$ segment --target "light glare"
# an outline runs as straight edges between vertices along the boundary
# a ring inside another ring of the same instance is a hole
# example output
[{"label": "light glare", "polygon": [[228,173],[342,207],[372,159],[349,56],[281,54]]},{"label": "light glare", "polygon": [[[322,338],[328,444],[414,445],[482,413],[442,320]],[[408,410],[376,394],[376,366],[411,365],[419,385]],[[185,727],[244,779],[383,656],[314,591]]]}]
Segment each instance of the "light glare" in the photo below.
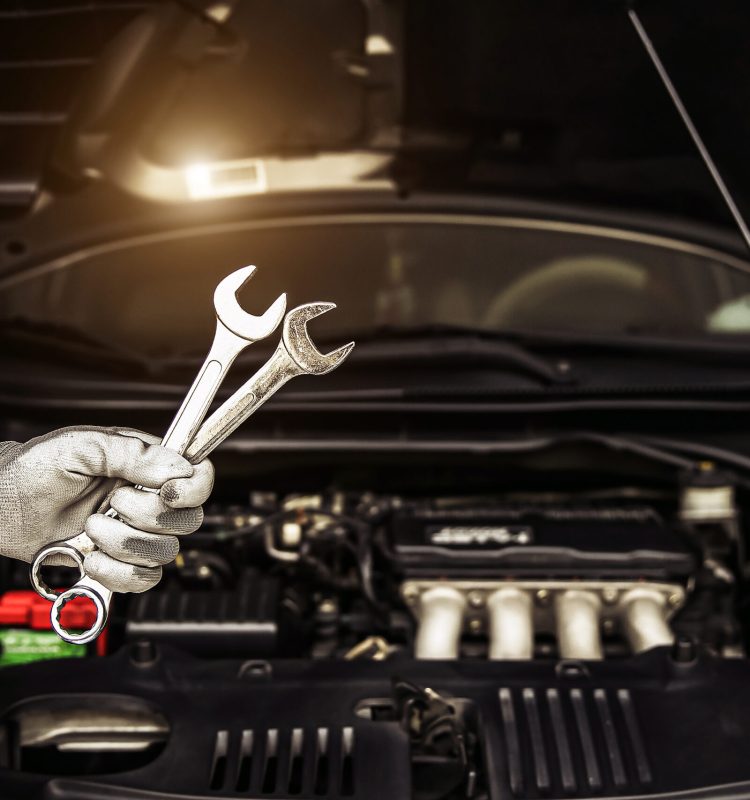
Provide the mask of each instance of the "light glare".
[{"label": "light glare", "polygon": [[263,193],[267,188],[264,164],[261,159],[245,159],[236,161],[197,163],[185,167],[185,178],[189,197],[194,200],[213,199]]}]

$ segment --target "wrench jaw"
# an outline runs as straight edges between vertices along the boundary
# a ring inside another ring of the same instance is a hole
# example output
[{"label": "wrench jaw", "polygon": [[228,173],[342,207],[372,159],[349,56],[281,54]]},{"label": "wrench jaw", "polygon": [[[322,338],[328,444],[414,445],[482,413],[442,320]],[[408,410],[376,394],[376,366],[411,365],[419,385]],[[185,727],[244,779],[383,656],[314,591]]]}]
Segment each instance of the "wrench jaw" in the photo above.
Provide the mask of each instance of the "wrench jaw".
[{"label": "wrench jaw", "polygon": [[235,271],[221,280],[214,293],[214,303],[216,315],[220,322],[235,335],[250,342],[263,339],[270,335],[280,324],[286,309],[286,294],[282,293],[261,316],[252,315],[242,309],[235,294],[250,280],[257,268],[251,265]]},{"label": "wrench jaw", "polygon": [[288,313],[284,323],[281,341],[269,360],[204,422],[184,454],[193,464],[203,459],[254,413],[290,379],[303,375],[321,375],[332,371],[344,361],[354,346],[353,341],[327,354],[321,354],[313,344],[306,327],[308,321],[334,308],[336,304],[319,302],[297,307]]},{"label": "wrench jaw", "polygon": [[299,306],[289,312],[284,321],[282,340],[284,346],[291,357],[305,374],[322,375],[335,370],[347,357],[356,343],[350,342],[327,354],[322,354],[314,345],[307,330],[307,323],[311,320],[336,308],[336,304],[329,302],[318,302]]}]

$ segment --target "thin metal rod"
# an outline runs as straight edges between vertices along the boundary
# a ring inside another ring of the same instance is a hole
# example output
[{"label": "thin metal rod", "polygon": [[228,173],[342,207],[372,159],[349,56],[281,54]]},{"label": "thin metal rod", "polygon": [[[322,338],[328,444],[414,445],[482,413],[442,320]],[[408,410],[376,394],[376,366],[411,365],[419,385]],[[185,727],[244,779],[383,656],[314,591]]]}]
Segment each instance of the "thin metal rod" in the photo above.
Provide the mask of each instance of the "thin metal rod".
[{"label": "thin metal rod", "polygon": [[670,78],[651,40],[641,22],[635,10],[631,8],[628,12],[629,17],[641,41],[684,124],[735,221],[738,228],[749,250],[750,250],[750,231],[732,196]]}]

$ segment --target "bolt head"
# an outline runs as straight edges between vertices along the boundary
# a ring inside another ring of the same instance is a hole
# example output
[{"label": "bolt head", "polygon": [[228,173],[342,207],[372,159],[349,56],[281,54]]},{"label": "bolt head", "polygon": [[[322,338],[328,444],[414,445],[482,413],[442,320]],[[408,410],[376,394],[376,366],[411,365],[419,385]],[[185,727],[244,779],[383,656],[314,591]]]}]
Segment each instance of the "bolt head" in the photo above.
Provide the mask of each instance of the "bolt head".
[{"label": "bolt head", "polygon": [[606,604],[611,605],[615,603],[617,599],[618,595],[617,589],[612,588],[608,587],[603,590],[602,595],[602,599]]},{"label": "bolt head", "polygon": [[408,604],[413,605],[418,601],[419,597],[419,591],[416,586],[411,585],[407,585],[403,590],[403,595],[404,599]]},{"label": "bolt head", "polygon": [[318,611],[322,614],[328,615],[332,614],[336,612],[336,602],[330,599],[326,599],[320,602],[318,607]]},{"label": "bolt head", "polygon": [[158,655],[158,651],[155,643],[149,640],[140,640],[133,643],[130,653],[132,663],[140,667],[146,667],[154,664]]},{"label": "bolt head", "polygon": [[475,590],[468,593],[467,599],[470,607],[475,609],[479,609],[485,606],[485,599],[483,593]]},{"label": "bolt head", "polygon": [[668,602],[670,606],[675,607],[679,605],[681,601],[681,595],[675,592],[671,594],[668,598]]},{"label": "bolt head", "polygon": [[539,589],[536,593],[536,598],[537,602],[541,605],[547,605],[550,600],[550,594],[549,590],[545,589]]},{"label": "bolt head", "polygon": [[469,622],[468,628],[471,633],[480,633],[483,627],[481,619],[477,618],[472,618]]}]

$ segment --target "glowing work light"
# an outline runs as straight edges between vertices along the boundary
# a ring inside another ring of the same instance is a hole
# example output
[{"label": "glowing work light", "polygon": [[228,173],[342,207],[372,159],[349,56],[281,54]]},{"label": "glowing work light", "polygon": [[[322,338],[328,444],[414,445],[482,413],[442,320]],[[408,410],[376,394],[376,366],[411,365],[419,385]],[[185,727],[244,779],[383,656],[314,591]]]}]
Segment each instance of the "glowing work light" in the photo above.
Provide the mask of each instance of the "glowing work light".
[{"label": "glowing work light", "polygon": [[267,190],[266,174],[263,159],[244,159],[242,160],[191,164],[185,170],[185,179],[189,197],[194,200],[213,199],[262,193]]}]

